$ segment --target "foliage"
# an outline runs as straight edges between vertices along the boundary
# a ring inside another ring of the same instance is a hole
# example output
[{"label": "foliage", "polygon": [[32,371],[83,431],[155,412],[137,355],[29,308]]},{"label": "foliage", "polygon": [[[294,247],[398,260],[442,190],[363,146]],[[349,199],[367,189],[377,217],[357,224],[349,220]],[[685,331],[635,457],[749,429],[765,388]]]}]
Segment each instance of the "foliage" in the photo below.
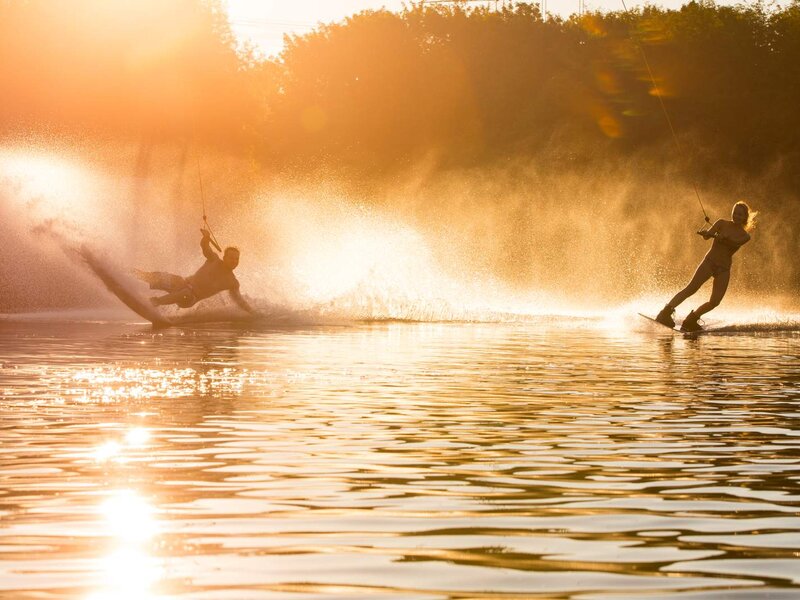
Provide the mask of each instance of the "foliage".
[{"label": "foliage", "polygon": [[[368,11],[287,40],[285,51],[276,59],[262,59],[236,45],[221,4],[213,0],[0,0],[0,128],[9,129],[77,130],[170,140],[198,136],[252,154],[264,164],[291,166],[301,172],[323,166],[383,175],[425,160],[442,167],[484,165],[530,156],[593,161],[645,153],[683,160],[683,167],[702,179],[720,166],[756,171],[780,161],[788,184],[800,184],[800,1],[777,9],[759,3],[726,8],[709,2],[691,2],[677,11],[648,7],[634,11],[544,19],[534,4],[508,4],[500,10],[456,4],[412,4],[401,12]],[[667,149],[674,144],[661,102],[675,125],[680,153]]]},{"label": "foliage", "polygon": [[674,143],[659,100],[660,95],[683,147],[701,144],[704,156],[714,157],[698,166],[709,170],[716,163],[757,169],[781,157],[797,157],[800,82],[800,3],[770,12],[761,4],[734,7],[692,2],[677,11],[648,7],[635,12],[595,13],[566,20],[544,19],[533,5],[517,4],[499,11],[450,5],[412,6],[399,14],[366,11],[339,24],[322,27],[307,36],[292,38],[281,58],[281,92],[264,135],[264,149],[271,148],[282,158],[324,157],[332,162],[362,164],[367,168],[392,168],[434,153],[440,164],[482,164],[521,155],[584,153],[598,150],[624,154]]},{"label": "foliage", "polygon": [[4,91],[0,110],[0,124],[6,129],[93,131],[101,134],[147,136],[165,139],[193,135],[236,139],[246,120],[256,116],[244,72],[249,56],[239,55],[221,3],[215,1],[173,0],[3,0],[0,4],[0,88]]}]

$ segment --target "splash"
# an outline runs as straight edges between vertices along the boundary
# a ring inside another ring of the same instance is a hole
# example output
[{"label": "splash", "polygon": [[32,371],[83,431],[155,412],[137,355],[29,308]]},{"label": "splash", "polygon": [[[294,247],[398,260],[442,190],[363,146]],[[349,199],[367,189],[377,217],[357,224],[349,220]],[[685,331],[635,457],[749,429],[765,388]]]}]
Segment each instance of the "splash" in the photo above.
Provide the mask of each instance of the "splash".
[{"label": "splash", "polygon": [[[329,322],[347,320],[499,320],[514,317],[515,311],[501,281],[484,277],[469,279],[445,269],[420,230],[406,222],[328,194],[316,199],[273,191],[268,195],[256,193],[252,202],[227,210],[221,228],[229,239],[235,234],[242,251],[242,265],[238,273],[243,292],[260,313],[275,321]],[[13,287],[44,264],[56,265],[61,282],[49,287],[46,280],[36,282],[39,289],[21,295],[21,305],[50,307],[54,304],[107,306],[115,302],[86,274],[84,249],[102,258],[104,269],[124,283],[125,294],[142,294],[142,286],[126,274],[134,266],[191,274],[202,262],[197,239],[184,232],[163,243],[177,228],[182,216],[150,211],[146,222],[132,217],[144,207],[165,201],[164,182],[155,177],[149,190],[143,191],[140,182],[98,175],[94,166],[37,153],[5,151],[0,158],[4,210],[13,235],[33,234],[17,260],[18,268],[5,268],[1,279]],[[236,320],[236,309],[221,295],[201,303],[203,307],[168,315],[177,322]],[[180,247],[164,261],[165,246]]]},{"label": "splash", "polygon": [[[405,182],[389,188],[379,197],[361,197],[330,181],[299,185],[265,177],[246,162],[227,156],[204,155],[203,165],[209,216],[222,245],[237,245],[243,253],[237,273],[246,299],[274,323],[324,323],[363,320],[454,321],[517,321],[568,318],[608,322],[658,308],[686,279],[705,249],[677,211],[664,214],[658,202],[640,200],[644,191],[661,198],[688,191],[674,187],[652,191],[652,173],[611,169],[591,180],[572,173],[544,174],[531,165],[492,171],[411,173]],[[135,267],[190,275],[203,261],[199,248],[200,202],[195,162],[187,158],[187,148],[138,149],[127,147],[84,151],[5,149],[0,154],[0,232],[8,242],[10,259],[0,266],[1,311],[123,308],[75,255],[75,248],[88,247],[120,275]],[[748,305],[760,275],[746,248],[737,259],[735,279],[744,281],[746,294],[737,290],[714,315],[728,328],[740,317],[727,309],[737,301]],[[175,322],[236,320],[239,311],[222,293],[189,311],[172,311]],[[764,327],[792,327],[794,305],[778,306],[777,294],[757,288],[759,305],[779,309]],[[126,290],[145,299],[148,292],[139,281],[126,280]],[[753,245],[762,256],[776,254],[768,238]]]}]

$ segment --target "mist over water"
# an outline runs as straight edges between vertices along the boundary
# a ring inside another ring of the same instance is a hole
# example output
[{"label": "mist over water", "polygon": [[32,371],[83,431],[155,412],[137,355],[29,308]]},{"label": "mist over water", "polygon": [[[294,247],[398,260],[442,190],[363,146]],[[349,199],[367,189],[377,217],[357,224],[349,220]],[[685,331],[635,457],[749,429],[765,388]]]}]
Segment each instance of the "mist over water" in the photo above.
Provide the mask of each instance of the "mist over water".
[{"label": "mist over water", "polygon": [[[2,312],[121,307],[72,253],[85,243],[122,273],[134,268],[189,274],[201,264],[198,229],[202,224],[201,178],[209,222],[222,245],[237,245],[243,253],[237,273],[244,295],[266,313],[315,322],[369,319],[438,320],[518,320],[540,315],[599,316],[654,311],[688,279],[708,246],[695,233],[703,219],[693,200],[691,187],[667,168],[611,163],[593,170],[555,167],[552,161],[518,163],[502,169],[440,171],[422,162],[402,179],[361,192],[331,177],[299,183],[284,175],[268,174],[246,160],[175,145],[140,147],[110,144],[81,149],[8,144],[0,150],[0,233],[6,241],[5,258],[0,269]],[[708,317],[725,325],[737,321],[760,327],[782,327],[795,322],[795,302],[785,299],[790,288],[780,234],[781,220],[764,213],[753,241],[735,256],[732,284],[722,306]],[[722,191],[705,197],[711,217],[726,217],[731,201]],[[223,295],[203,302],[201,310],[236,311]],[[687,311],[709,293],[705,289],[681,308]]]}]

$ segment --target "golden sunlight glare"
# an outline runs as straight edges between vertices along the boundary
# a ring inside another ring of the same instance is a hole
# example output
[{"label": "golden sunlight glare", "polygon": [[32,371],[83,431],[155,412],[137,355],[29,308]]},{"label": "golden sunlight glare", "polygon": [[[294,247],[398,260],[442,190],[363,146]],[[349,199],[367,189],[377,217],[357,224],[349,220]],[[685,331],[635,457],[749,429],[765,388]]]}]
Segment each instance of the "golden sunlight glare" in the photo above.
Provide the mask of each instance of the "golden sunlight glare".
[{"label": "golden sunlight glare", "polygon": [[117,441],[109,441],[96,448],[93,454],[94,457],[97,462],[103,462],[118,456],[122,447]]},{"label": "golden sunlight glare", "polygon": [[101,566],[103,586],[101,590],[92,593],[86,600],[157,600],[158,597],[149,590],[163,576],[163,568],[158,558],[149,555],[140,549],[133,547],[121,547],[102,559]]},{"label": "golden sunlight glare", "polygon": [[154,536],[158,530],[153,507],[142,498],[133,490],[121,490],[107,499],[100,507],[101,512],[105,518],[109,532],[117,539],[128,542],[144,542]]},{"label": "golden sunlight glare", "polygon": [[144,446],[148,441],[150,437],[149,431],[144,428],[139,427],[130,429],[125,436],[126,441],[129,446],[138,446],[136,447]]},{"label": "golden sunlight glare", "polygon": [[84,204],[88,196],[85,191],[91,179],[81,168],[68,160],[42,153],[5,150],[0,152],[0,177],[7,178],[19,189],[19,198],[32,200],[38,204],[46,204],[51,209],[69,208],[71,210]]}]

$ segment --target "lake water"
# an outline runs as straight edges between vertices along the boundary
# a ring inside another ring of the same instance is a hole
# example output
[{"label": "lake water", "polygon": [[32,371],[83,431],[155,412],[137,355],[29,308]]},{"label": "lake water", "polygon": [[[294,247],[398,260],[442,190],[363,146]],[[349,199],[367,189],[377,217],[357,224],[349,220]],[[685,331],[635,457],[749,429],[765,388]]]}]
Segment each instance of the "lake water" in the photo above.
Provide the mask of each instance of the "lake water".
[{"label": "lake water", "polygon": [[139,324],[0,321],[0,598],[19,600],[76,598],[86,600],[389,598],[799,598],[800,587],[800,335],[791,332],[712,335],[688,338],[649,326],[621,327],[590,319],[562,319],[535,323],[471,324],[390,323],[264,330],[205,327],[155,332]]}]

